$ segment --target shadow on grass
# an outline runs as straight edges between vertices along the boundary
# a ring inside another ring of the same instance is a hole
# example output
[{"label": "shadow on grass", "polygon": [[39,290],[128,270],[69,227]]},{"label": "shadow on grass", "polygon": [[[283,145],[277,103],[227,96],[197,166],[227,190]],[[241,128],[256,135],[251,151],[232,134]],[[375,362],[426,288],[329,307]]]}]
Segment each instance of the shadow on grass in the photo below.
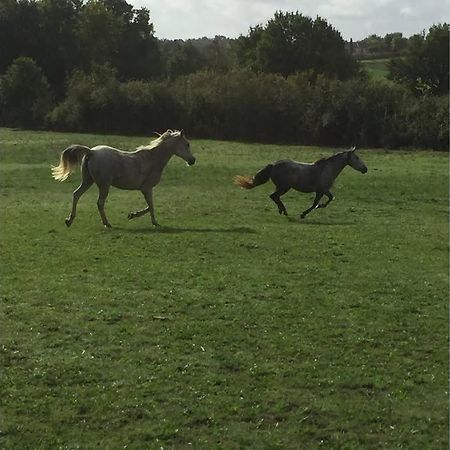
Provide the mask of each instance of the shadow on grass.
[{"label": "shadow on grass", "polygon": [[257,233],[254,229],[246,227],[215,228],[211,227],[198,228],[192,227],[178,227],[164,226],[152,227],[150,226],[138,228],[128,228],[116,226],[112,229],[132,234],[169,234],[192,233],[227,233],[250,234],[255,234]]},{"label": "shadow on grass", "polygon": [[350,226],[355,225],[355,222],[349,221],[345,221],[319,220],[311,218],[300,219],[299,217],[287,217],[289,222],[294,224],[306,226]]}]

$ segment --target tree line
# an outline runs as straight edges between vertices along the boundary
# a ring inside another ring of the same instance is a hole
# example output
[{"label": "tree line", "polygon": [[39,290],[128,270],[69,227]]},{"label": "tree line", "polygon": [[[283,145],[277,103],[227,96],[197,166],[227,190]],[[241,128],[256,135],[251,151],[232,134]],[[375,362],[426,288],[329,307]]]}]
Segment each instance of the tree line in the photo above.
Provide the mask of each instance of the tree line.
[{"label": "tree line", "polygon": [[391,82],[371,81],[358,64],[353,43],[345,42],[338,31],[322,17],[313,19],[296,12],[277,12],[265,25],[257,25],[235,40],[216,35],[215,39],[161,40],[156,39],[149,9],[135,8],[124,0],[0,0],[0,125],[98,132],[147,133],[173,127],[187,128],[194,136],[215,138],[330,145],[409,146],[448,149],[448,24],[433,25],[429,31],[407,39],[398,34],[385,35],[384,44],[402,57],[392,59],[389,65]]}]

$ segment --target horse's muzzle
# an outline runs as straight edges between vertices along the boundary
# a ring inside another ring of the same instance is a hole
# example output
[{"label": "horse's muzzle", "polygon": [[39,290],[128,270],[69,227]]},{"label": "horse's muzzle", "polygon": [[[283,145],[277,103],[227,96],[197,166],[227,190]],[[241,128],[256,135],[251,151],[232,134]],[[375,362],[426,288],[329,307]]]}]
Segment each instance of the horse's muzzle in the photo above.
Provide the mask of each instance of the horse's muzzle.
[{"label": "horse's muzzle", "polygon": [[187,161],[188,165],[191,166],[195,164],[196,160],[197,159],[193,157],[193,158]]},{"label": "horse's muzzle", "polygon": [[363,168],[361,172],[364,174],[367,173],[368,169],[366,168],[367,167]]}]

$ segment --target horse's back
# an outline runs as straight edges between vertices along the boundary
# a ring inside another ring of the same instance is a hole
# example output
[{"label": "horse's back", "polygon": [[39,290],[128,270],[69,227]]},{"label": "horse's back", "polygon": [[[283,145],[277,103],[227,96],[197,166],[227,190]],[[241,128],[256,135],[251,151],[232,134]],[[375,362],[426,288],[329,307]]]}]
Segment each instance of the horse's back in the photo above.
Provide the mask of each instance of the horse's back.
[{"label": "horse's back", "polygon": [[99,145],[92,148],[92,152],[89,159],[89,169],[92,173],[93,176],[96,173],[100,175],[103,173],[107,173],[111,174],[115,172],[122,163],[125,156],[125,152],[106,145]]},{"label": "horse's back", "polygon": [[105,145],[100,145],[93,148],[88,162],[89,171],[97,184],[110,184],[123,189],[138,189],[141,183],[140,179],[141,175],[139,166],[139,162],[134,156],[135,152],[127,152]]},{"label": "horse's back", "polygon": [[290,187],[303,192],[314,192],[316,188],[317,175],[316,168],[314,164],[300,162],[287,159],[277,161],[274,163],[271,177],[273,182],[278,186]]},{"label": "horse's back", "polygon": [[116,156],[120,157],[132,154],[130,152],[126,152],[110,146],[104,145],[99,145],[94,147],[90,150],[94,151],[97,156],[104,156],[109,155],[110,157],[112,156]]}]

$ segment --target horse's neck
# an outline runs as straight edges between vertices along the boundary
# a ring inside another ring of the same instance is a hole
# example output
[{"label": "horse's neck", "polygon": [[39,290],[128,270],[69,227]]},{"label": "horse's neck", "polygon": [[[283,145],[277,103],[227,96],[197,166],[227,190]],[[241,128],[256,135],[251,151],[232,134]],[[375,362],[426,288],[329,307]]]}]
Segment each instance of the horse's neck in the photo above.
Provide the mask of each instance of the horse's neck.
[{"label": "horse's neck", "polygon": [[331,173],[332,179],[334,180],[346,166],[348,162],[345,153],[340,153],[342,154],[335,155],[331,157],[327,160],[328,166]]},{"label": "horse's neck", "polygon": [[150,165],[149,169],[152,171],[162,171],[167,164],[170,159],[173,155],[173,152],[169,151],[169,149],[163,144],[158,147],[150,151],[149,151],[146,158]]}]

